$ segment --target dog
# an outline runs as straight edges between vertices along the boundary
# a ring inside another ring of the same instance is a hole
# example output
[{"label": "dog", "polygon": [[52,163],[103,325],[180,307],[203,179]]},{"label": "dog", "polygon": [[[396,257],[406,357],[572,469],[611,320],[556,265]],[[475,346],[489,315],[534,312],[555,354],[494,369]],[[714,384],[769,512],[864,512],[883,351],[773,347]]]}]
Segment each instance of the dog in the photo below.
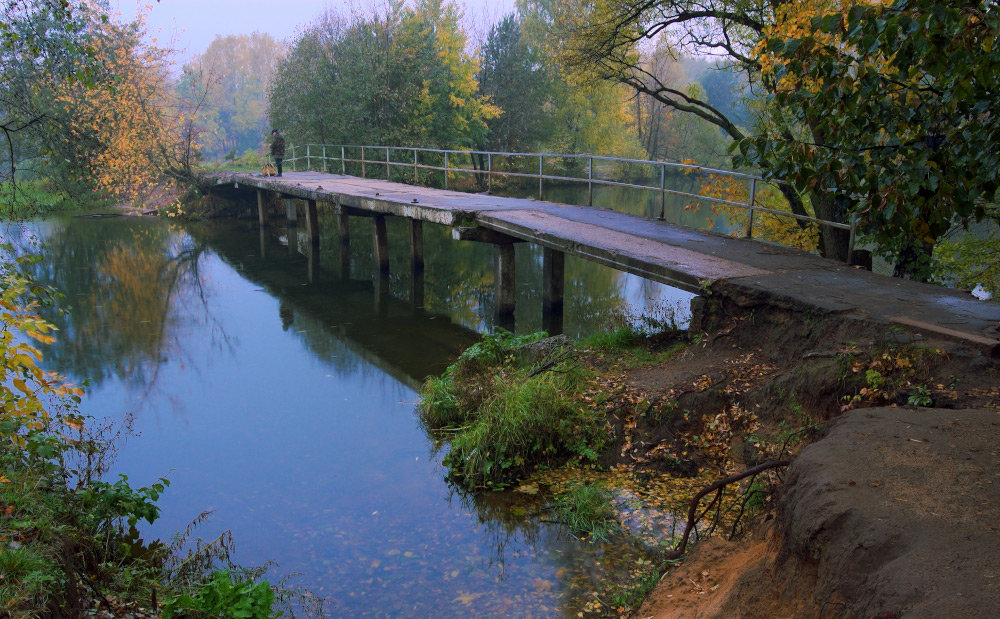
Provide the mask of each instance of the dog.
[{"label": "dog", "polygon": [[269,162],[262,167],[261,172],[263,176],[276,176],[277,172],[276,168],[273,164]]}]

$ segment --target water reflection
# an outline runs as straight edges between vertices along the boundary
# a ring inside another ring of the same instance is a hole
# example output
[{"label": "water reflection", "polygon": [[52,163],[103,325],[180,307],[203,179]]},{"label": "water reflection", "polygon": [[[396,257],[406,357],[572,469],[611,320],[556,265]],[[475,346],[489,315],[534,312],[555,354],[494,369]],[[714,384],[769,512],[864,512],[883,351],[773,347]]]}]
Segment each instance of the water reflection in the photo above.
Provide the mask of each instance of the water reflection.
[{"label": "water reflection", "polygon": [[112,376],[136,386],[153,387],[156,383],[159,366],[170,356],[183,353],[177,330],[183,323],[196,322],[219,344],[226,345],[226,337],[214,315],[205,311],[207,288],[200,271],[204,247],[160,222],[119,218],[102,219],[99,223],[86,218],[66,218],[44,222],[39,229],[45,240],[40,262],[33,268],[37,282],[53,287],[64,296],[62,306],[67,312],[52,312],[46,317],[59,328],[59,345],[48,353],[46,362],[59,371],[89,378],[92,384],[99,384]]},{"label": "water reflection", "polygon": [[[140,485],[167,474],[173,483],[161,502],[163,516],[146,533],[166,537],[207,508],[216,514],[200,533],[207,540],[230,528],[238,544],[238,560],[249,563],[277,562],[281,573],[300,572],[299,583],[326,598],[334,615],[468,616],[513,614],[522,617],[574,614],[598,584],[628,566],[641,550],[628,544],[583,544],[546,519],[538,498],[518,493],[467,495],[446,484],[438,450],[414,415],[415,388],[427,374],[438,373],[492,323],[492,254],[488,246],[450,241],[446,230],[426,225],[423,303],[414,302],[405,223],[389,220],[391,263],[387,294],[376,285],[367,222],[354,222],[349,269],[342,269],[336,232],[324,235],[318,254],[303,253],[293,234],[290,252],[285,230],[262,234],[252,226],[211,223],[175,228],[158,221],[69,219],[37,227],[44,239],[40,278],[66,291],[71,314],[51,317],[62,325],[61,338],[45,357],[76,378],[97,377],[82,407],[95,416],[135,411],[137,436],[122,446],[118,467]],[[584,333],[622,304],[642,304],[647,293],[662,301],[662,288],[583,261],[566,259],[566,332]],[[525,244],[517,248],[518,288],[517,329],[531,330],[541,327],[541,251]]]}]

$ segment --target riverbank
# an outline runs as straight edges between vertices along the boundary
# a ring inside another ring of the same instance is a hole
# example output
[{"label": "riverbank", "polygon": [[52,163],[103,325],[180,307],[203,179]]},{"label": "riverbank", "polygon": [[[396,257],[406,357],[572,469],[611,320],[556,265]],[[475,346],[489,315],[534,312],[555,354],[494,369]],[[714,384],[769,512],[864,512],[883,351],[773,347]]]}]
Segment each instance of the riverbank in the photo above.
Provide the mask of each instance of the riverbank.
[{"label": "riverbank", "polygon": [[[645,395],[671,398],[684,411],[750,410],[759,424],[750,431],[733,433],[724,469],[742,469],[766,459],[786,456],[768,446],[791,443],[794,459],[770,506],[765,507],[749,533],[737,542],[716,538],[701,542],[681,567],[668,571],[636,615],[642,617],[905,616],[975,616],[976,609],[996,607],[1000,593],[1000,550],[994,527],[1000,507],[996,441],[1000,433],[1000,394],[997,361],[966,342],[943,339],[857,320],[812,316],[804,320],[794,312],[758,307],[749,314],[714,318],[719,328],[669,362],[631,370],[628,382]],[[651,427],[631,442],[649,446],[659,436]]]},{"label": "riverbank", "polygon": [[[604,414],[606,436],[597,462],[615,476],[661,484],[662,474],[702,480],[699,485],[769,462],[791,458],[791,468],[730,487],[721,508],[708,510],[711,494],[700,506],[709,513],[699,528],[703,538],[681,566],[668,570],[637,616],[870,616],[921,609],[952,616],[970,604],[995,603],[996,558],[1000,550],[986,535],[999,501],[991,492],[996,460],[995,443],[1000,394],[996,360],[968,341],[948,339],[859,319],[760,305],[699,317],[711,330],[689,333],[667,331],[622,347],[597,339],[525,353],[524,375],[533,374],[558,355],[594,370],[598,387],[584,390],[581,401]],[[608,603],[606,595],[584,610],[594,615],[634,613],[634,606]],[[944,565],[948,573],[939,579],[949,587],[928,584],[930,573]],[[657,524],[671,528],[675,544],[680,528],[676,520]],[[956,591],[953,602],[940,602],[945,590]],[[690,485],[681,494],[688,499],[698,488]],[[964,571],[975,566],[979,573],[970,579]],[[622,491],[604,478],[613,493]]]}]

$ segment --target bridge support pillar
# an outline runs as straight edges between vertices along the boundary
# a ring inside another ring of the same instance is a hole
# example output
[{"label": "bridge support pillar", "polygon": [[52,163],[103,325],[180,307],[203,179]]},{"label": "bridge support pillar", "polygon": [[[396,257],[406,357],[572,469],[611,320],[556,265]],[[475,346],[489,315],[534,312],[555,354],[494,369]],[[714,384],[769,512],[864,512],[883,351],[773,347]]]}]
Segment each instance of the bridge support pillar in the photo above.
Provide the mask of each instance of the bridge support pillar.
[{"label": "bridge support pillar", "polygon": [[375,275],[374,298],[374,309],[377,315],[382,316],[387,312],[388,306],[388,302],[390,298],[389,274],[388,270],[378,270]]},{"label": "bridge support pillar", "polygon": [[259,246],[260,256],[262,259],[266,259],[266,250],[268,238],[268,234],[269,234],[265,228],[261,227],[259,230]]},{"label": "bridge support pillar", "polygon": [[337,220],[339,243],[339,266],[338,264],[339,275],[342,280],[349,280],[350,268],[350,237],[349,216],[341,211],[338,204]]},{"label": "bridge support pillar", "polygon": [[373,244],[377,271],[385,273],[389,271],[389,261],[386,222],[386,217],[382,214],[375,214],[372,218]]},{"label": "bridge support pillar", "polygon": [[498,324],[503,326],[512,322],[514,314],[515,302],[515,256],[514,245],[509,243],[495,245],[495,312]]},{"label": "bridge support pillar", "polygon": [[410,219],[409,222],[411,251],[411,270],[414,272],[423,270],[424,266],[423,233],[422,220]]},{"label": "bridge support pillar", "polygon": [[298,224],[297,217],[297,208],[294,199],[286,199],[284,200],[286,211],[286,220],[288,228],[297,227]]},{"label": "bridge support pillar", "polygon": [[411,259],[410,263],[411,269],[411,278],[410,297],[411,303],[414,308],[420,308],[424,306],[424,263],[423,240],[423,222],[412,218],[409,222],[410,230]]},{"label": "bridge support pillar", "polygon": [[318,210],[316,200],[308,199],[306,205],[306,215],[307,233],[311,247],[315,248],[319,246],[320,236],[320,228],[318,218]]},{"label": "bridge support pillar", "polygon": [[264,197],[264,190],[259,189],[256,191],[257,197],[257,205],[258,219],[260,227],[263,228],[267,227],[267,219],[265,214]]},{"label": "bridge support pillar", "polygon": [[552,334],[562,333],[563,325],[564,293],[565,281],[564,268],[565,256],[563,252],[545,247],[543,251],[542,269],[543,273],[543,328]]}]

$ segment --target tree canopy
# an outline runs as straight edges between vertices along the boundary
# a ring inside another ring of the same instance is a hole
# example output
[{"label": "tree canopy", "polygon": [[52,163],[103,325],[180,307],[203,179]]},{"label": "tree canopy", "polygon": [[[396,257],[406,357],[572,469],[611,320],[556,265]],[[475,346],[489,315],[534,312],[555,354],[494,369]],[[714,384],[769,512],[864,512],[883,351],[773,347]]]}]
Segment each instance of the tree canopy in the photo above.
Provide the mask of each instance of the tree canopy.
[{"label": "tree canopy", "polygon": [[459,25],[459,11],[455,4],[438,0],[422,0],[412,8],[400,2],[392,2],[383,13],[340,15],[328,12],[306,28],[293,45],[286,59],[280,63],[269,93],[269,106],[272,123],[286,130],[292,140],[334,143],[411,145],[447,147],[475,146],[483,141],[487,128],[486,122],[499,112],[478,90],[474,77],[478,67],[476,61],[466,50],[466,36]]},{"label": "tree canopy", "polygon": [[[168,85],[168,51],[145,42],[143,16],[130,23],[118,23],[108,17],[101,4],[85,0],[78,2],[52,2],[21,0],[5,5],[0,58],[0,99],[3,103],[0,121],[6,143],[4,189],[9,193],[16,190],[18,180],[30,176],[50,178],[69,194],[97,193],[117,197],[133,197],[165,174],[190,176],[191,155],[196,146],[192,130],[190,110],[170,96]],[[12,205],[15,196],[9,194],[4,204]]]},{"label": "tree canopy", "polygon": [[789,179],[802,188],[843,197],[883,253],[898,260],[897,274],[926,276],[933,245],[957,222],[981,218],[1000,185],[1000,118],[995,111],[1000,89],[1000,6],[991,1],[938,2],[931,0],[898,0],[886,5],[831,6],[781,16],[760,46],[763,75],[776,86],[767,103],[774,114],[811,128],[811,135],[798,134],[795,140],[771,129],[740,143],[745,160],[761,164],[770,175]]}]

